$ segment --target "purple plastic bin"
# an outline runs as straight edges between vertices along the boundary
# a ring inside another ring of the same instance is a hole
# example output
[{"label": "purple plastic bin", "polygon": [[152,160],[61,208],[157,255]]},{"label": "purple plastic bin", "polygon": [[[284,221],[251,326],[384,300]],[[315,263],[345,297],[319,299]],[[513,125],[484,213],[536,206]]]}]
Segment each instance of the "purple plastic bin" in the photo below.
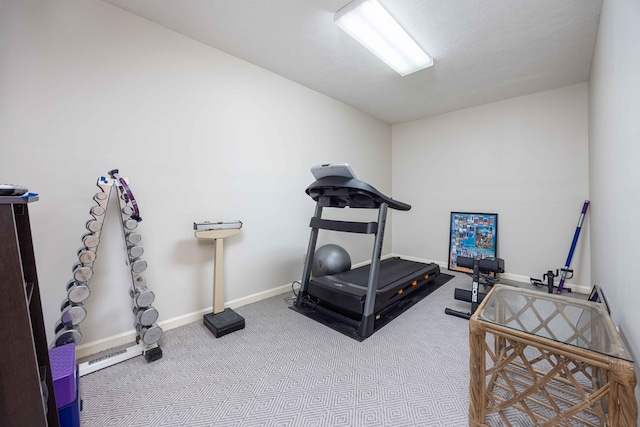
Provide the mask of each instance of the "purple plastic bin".
[{"label": "purple plastic bin", "polygon": [[76,399],[76,370],[75,347],[75,343],[70,343],[62,346],[56,347],[49,350],[49,356],[57,408],[59,409],[75,401]]}]

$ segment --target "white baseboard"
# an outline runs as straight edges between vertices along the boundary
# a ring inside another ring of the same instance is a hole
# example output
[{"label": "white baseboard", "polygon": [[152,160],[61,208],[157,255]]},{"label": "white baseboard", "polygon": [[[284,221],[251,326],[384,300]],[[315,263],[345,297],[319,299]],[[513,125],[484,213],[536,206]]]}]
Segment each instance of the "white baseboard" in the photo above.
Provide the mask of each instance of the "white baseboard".
[{"label": "white baseboard", "polygon": [[[129,331],[77,346],[76,351],[76,355],[78,359],[101,352],[108,349],[118,347],[135,341],[137,333],[133,329]],[[285,293],[291,289],[291,284],[286,284],[264,291],[230,301],[224,306],[233,309],[278,295]],[[202,319],[203,315],[212,311],[212,307],[208,307],[203,309],[159,322],[158,324],[164,332]],[[449,265],[445,262],[395,254],[383,255],[382,259],[398,256],[408,260],[427,263],[434,263],[438,265],[443,269],[447,269]],[[525,283],[530,283],[530,277],[507,273],[502,273],[501,277],[508,280]],[[566,288],[570,289],[574,292],[588,294],[592,287],[573,284],[565,284]],[[354,264],[353,268],[368,264],[369,260],[363,262]]]},{"label": "white baseboard", "polygon": [[[132,330],[90,342],[85,344],[81,344],[76,347],[76,357],[79,359],[102,352],[106,350],[122,346],[135,342],[137,333],[133,328]],[[225,303],[225,307],[234,309],[249,304],[278,295],[282,294],[291,290],[291,284],[286,284],[264,291],[230,301]],[[167,331],[193,322],[200,321],[205,314],[212,312],[213,307],[211,306],[206,308],[169,319],[157,323],[165,331]],[[368,260],[353,265],[353,268],[368,264]],[[390,254],[382,257],[383,259],[391,256]]]},{"label": "white baseboard", "polygon": [[[501,273],[499,277],[506,280],[513,281],[528,284],[530,284],[530,277],[515,274],[507,273]],[[591,291],[591,287],[585,285],[565,283],[563,287],[569,289],[573,292],[584,294],[589,294]],[[405,259],[413,261],[428,263],[434,263],[438,265],[443,269],[448,269],[448,263],[440,261],[430,260],[420,258],[401,255],[392,255],[395,256],[399,256]]]},{"label": "white baseboard", "polygon": [[[137,331],[132,330],[77,346],[76,349],[76,358],[78,359],[98,353],[102,351],[135,342]],[[285,293],[291,289],[291,284],[287,284],[230,301],[225,304],[225,308],[230,308],[235,309],[242,306]],[[158,322],[159,327],[166,331],[191,323],[201,320],[204,314],[211,313],[214,307],[207,307],[207,308]]]}]

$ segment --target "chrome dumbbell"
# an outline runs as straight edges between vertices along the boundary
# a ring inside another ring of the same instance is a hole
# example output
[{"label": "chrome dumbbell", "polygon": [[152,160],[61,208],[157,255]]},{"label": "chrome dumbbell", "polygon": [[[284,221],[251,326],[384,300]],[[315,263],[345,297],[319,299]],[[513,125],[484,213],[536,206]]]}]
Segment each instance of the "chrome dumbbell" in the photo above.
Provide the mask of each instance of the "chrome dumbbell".
[{"label": "chrome dumbbell", "polygon": [[82,241],[85,247],[91,249],[96,249],[100,242],[100,238],[94,234],[92,233],[88,233],[90,234],[86,234],[82,237]]},{"label": "chrome dumbbell", "polygon": [[66,326],[59,321],[57,321],[55,327],[55,337],[54,341],[56,347],[71,343],[79,344],[82,338],[82,334],[78,326]]},{"label": "chrome dumbbell", "polygon": [[76,262],[72,267],[72,270],[74,279],[80,282],[86,282],[91,279],[93,275],[93,271],[91,267],[87,266],[80,262]]},{"label": "chrome dumbbell", "polygon": [[95,217],[95,218],[102,217],[105,213],[105,208],[99,205],[94,205],[90,210],[91,215]]},{"label": "chrome dumbbell", "polygon": [[139,258],[143,255],[144,251],[143,246],[134,245],[128,247],[127,251],[130,259],[135,259]]},{"label": "chrome dumbbell", "polygon": [[139,244],[141,240],[141,236],[139,233],[133,232],[127,232],[125,235],[126,241],[128,245],[137,245]]},{"label": "chrome dumbbell", "polygon": [[150,306],[148,307],[133,307],[133,312],[135,316],[135,320],[136,324],[139,324],[145,326],[149,326],[156,322],[159,316],[158,310]]},{"label": "chrome dumbbell", "polygon": [[96,258],[96,252],[86,247],[83,247],[77,250],[79,251],[77,252],[79,261],[84,264],[90,264],[94,262]]},{"label": "chrome dumbbell", "polygon": [[121,210],[122,214],[126,216],[131,216],[134,212],[133,208],[130,206],[124,206]]},{"label": "chrome dumbbell", "polygon": [[83,302],[89,297],[91,293],[90,289],[86,283],[81,282],[71,279],[67,284],[67,299],[73,303],[78,304]]},{"label": "chrome dumbbell", "polygon": [[105,193],[101,191],[101,192],[96,193],[94,196],[94,200],[99,203],[104,203],[107,201],[108,197],[107,193]]},{"label": "chrome dumbbell", "polygon": [[144,272],[147,268],[147,262],[141,259],[135,259],[131,261],[130,266],[132,272],[136,273],[140,273]]},{"label": "chrome dumbbell", "polygon": [[155,295],[146,285],[142,284],[143,285],[136,286],[135,289],[130,289],[130,296],[137,307],[147,307],[151,305],[155,299]]},{"label": "chrome dumbbell", "polygon": [[101,222],[94,219],[91,219],[86,222],[85,226],[87,230],[94,233],[99,232],[102,228],[102,224]]},{"label": "chrome dumbbell", "polygon": [[138,221],[137,221],[133,219],[128,219],[124,221],[123,220],[123,224],[125,229],[130,231],[136,229],[138,225]]},{"label": "chrome dumbbell", "polygon": [[155,344],[159,341],[161,337],[163,332],[161,328],[156,324],[148,326],[138,324],[135,326],[136,330],[140,336],[140,338],[144,344],[149,345]]},{"label": "chrome dumbbell", "polygon": [[61,321],[63,325],[68,326],[75,326],[81,323],[85,319],[87,314],[86,310],[83,305],[79,304],[75,304],[66,298],[62,303],[60,308],[61,312]]}]

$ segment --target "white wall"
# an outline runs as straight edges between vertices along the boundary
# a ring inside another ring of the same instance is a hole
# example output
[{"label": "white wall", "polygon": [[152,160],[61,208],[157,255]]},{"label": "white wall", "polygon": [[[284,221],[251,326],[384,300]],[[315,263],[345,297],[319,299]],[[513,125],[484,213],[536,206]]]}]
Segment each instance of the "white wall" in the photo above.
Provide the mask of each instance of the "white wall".
[{"label": "white wall", "polygon": [[[300,280],[314,203],[303,191],[313,180],[308,168],[327,161],[349,161],[360,178],[389,193],[391,185],[391,126],[318,93],[97,0],[26,0],[0,3],[0,182],[19,183],[40,194],[40,201],[30,206],[39,279],[50,340],[81,241],[98,177],[117,167],[128,179],[139,203],[143,220],[138,228],[149,267],[144,275],[155,294],[161,321],[212,306],[213,242],[194,239],[192,222],[208,220],[243,220],[242,233],[225,241],[225,301],[233,300]],[[132,330],[133,322],[128,294],[129,283],[113,199],[96,262],[87,319],[81,324],[83,344]],[[363,239],[339,237],[356,263],[370,257],[373,237]],[[347,213],[346,217],[376,218],[363,211]]]},{"label": "white wall", "polygon": [[[589,198],[588,177],[588,91],[586,83],[516,98],[393,126],[392,170],[394,196],[413,205],[413,210],[393,217],[393,251],[398,254],[414,256],[446,263],[448,258],[450,211],[498,213],[498,256],[504,259],[506,272],[515,275],[540,278],[548,270],[562,267],[566,259],[584,200]],[[588,215],[571,263],[576,275],[566,283],[590,286]]]},{"label": "white wall", "polygon": [[[640,357],[640,287],[638,281],[640,229],[636,224],[640,207],[640,80],[640,3],[632,0],[605,0],[603,3],[590,80],[590,183],[593,202],[591,228],[593,243],[591,250],[592,279],[602,287],[612,309],[612,318],[625,335],[636,358]],[[637,386],[636,395],[640,402],[640,392]]]}]

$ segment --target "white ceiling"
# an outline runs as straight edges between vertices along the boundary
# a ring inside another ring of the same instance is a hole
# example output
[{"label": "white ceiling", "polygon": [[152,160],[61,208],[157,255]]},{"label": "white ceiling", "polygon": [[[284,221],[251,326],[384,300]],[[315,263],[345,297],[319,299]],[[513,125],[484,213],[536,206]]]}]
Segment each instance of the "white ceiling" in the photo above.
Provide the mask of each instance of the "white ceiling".
[{"label": "white ceiling", "polygon": [[397,123],[586,81],[589,75],[602,0],[378,0],[434,59],[434,66],[404,77],[400,76],[333,24],[333,14],[350,0],[104,0],[117,6],[350,105],[390,123]]}]

